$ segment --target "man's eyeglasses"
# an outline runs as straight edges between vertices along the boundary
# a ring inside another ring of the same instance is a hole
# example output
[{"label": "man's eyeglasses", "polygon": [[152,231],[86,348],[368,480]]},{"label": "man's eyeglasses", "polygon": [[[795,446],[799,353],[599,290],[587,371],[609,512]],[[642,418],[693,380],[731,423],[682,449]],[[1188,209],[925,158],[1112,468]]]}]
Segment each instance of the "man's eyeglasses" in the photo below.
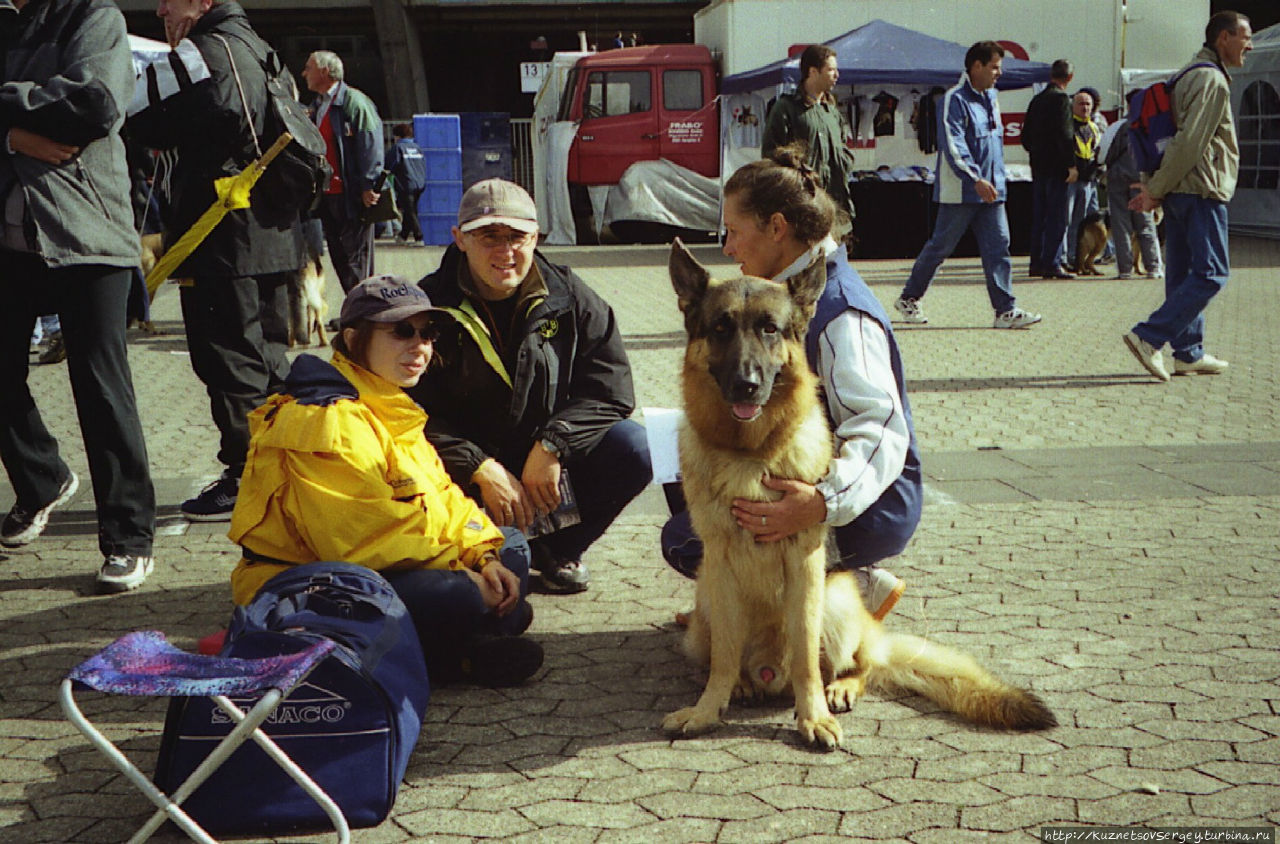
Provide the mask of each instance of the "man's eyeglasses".
[{"label": "man's eyeglasses", "polygon": [[521,232],[513,230],[505,232],[481,230],[472,234],[485,249],[495,249],[505,246],[515,249],[524,248],[537,238],[535,232]]},{"label": "man's eyeglasses", "polygon": [[423,342],[434,343],[439,337],[439,329],[434,323],[428,322],[418,329],[410,322],[398,322],[386,328],[398,339],[407,341],[419,337]]}]

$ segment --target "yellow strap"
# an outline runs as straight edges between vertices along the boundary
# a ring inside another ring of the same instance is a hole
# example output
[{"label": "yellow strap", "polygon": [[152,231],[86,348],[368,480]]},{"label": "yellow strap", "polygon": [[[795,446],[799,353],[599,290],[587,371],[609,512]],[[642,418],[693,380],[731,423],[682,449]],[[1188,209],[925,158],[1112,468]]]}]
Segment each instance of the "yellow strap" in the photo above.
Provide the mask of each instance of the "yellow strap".
[{"label": "yellow strap", "polygon": [[459,308],[441,308],[455,318],[471,336],[479,348],[484,359],[509,387],[513,387],[511,378],[492,343],[488,330],[470,302],[465,300]]}]

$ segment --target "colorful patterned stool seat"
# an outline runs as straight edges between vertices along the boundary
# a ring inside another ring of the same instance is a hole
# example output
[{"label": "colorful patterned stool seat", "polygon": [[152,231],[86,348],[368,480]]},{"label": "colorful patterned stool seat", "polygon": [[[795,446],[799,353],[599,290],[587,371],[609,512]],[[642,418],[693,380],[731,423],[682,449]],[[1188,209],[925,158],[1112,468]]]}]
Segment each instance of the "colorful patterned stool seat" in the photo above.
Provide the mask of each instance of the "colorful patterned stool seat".
[{"label": "colorful patterned stool seat", "polygon": [[[336,803],[258,727],[334,648],[334,642],[325,639],[297,653],[261,659],[243,659],[192,654],[173,647],[159,631],[140,631],[123,636],[72,670],[61,685],[61,702],[68,719],[138,787],[159,809],[130,842],[146,841],[167,820],[171,820],[196,841],[215,842],[180,806],[240,745],[251,738],[323,808],[336,829],[340,842],[349,842],[349,827]],[[78,687],[116,695],[165,697],[180,696],[208,696],[238,724],[181,786],[167,796],[90,723],[74,701],[73,692]],[[228,700],[227,695],[263,694],[247,713]]]}]

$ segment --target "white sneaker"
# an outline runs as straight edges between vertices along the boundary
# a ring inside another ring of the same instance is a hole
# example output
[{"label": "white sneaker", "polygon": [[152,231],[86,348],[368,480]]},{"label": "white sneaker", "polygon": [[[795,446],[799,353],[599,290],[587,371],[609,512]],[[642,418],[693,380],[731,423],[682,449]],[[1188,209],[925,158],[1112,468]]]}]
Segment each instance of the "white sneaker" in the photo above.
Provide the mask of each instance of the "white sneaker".
[{"label": "white sneaker", "polygon": [[864,604],[873,617],[878,621],[882,620],[894,607],[906,589],[904,582],[889,572],[874,566],[870,566],[853,570],[863,597]]},{"label": "white sneaker", "polygon": [[1192,362],[1185,362],[1174,358],[1174,375],[1211,375],[1220,374],[1228,368],[1229,363],[1205,352],[1199,360]]},{"label": "white sneaker", "polygon": [[1146,370],[1161,381],[1166,382],[1170,381],[1170,376],[1163,363],[1162,351],[1143,340],[1133,332],[1129,332],[1122,338],[1130,351]]},{"label": "white sneaker", "polygon": [[901,318],[900,321],[912,324],[928,324],[928,319],[923,312],[919,300],[900,297],[894,302],[894,308]]},{"label": "white sneaker", "polygon": [[1037,313],[1028,312],[1016,307],[1011,310],[996,316],[994,321],[993,328],[1000,329],[1020,329],[1029,327],[1041,321],[1042,317]]},{"label": "white sneaker", "polygon": [[105,558],[97,577],[97,588],[100,593],[115,593],[129,591],[140,585],[154,569],[154,557],[124,554],[112,554]]}]

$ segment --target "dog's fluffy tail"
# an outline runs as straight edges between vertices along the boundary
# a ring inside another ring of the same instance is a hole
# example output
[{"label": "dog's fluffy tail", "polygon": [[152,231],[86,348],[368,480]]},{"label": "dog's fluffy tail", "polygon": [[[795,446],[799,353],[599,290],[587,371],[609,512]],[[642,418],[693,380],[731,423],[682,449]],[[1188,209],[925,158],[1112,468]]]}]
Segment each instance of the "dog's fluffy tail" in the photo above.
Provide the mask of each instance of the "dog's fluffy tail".
[{"label": "dog's fluffy tail", "polygon": [[876,644],[874,664],[868,678],[869,684],[884,690],[906,690],[918,693],[973,723],[996,728],[1019,730],[1037,730],[1057,726],[1057,719],[1040,698],[1030,691],[1007,684],[994,676],[967,654],[913,635],[884,632]]}]

